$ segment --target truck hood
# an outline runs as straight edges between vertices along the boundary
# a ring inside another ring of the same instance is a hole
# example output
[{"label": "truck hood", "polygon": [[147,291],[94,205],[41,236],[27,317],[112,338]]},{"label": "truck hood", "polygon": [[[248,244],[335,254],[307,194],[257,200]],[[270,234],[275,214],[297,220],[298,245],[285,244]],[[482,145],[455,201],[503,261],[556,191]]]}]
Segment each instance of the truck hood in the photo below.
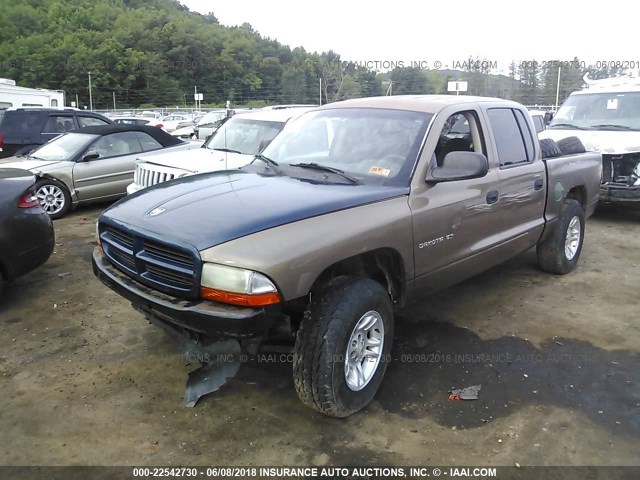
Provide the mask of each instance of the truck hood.
[{"label": "truck hood", "polygon": [[38,160],[20,159],[16,157],[12,157],[6,161],[0,161],[0,168],[14,168],[32,171],[37,170],[50,165],[60,163],[56,161]]},{"label": "truck hood", "polygon": [[115,204],[103,213],[100,221],[120,225],[130,230],[150,233],[169,241],[173,240],[193,246],[200,251],[225,242],[274,227],[337,211],[409,194],[409,187],[395,187],[371,185],[331,184],[283,176],[266,176],[240,171],[224,171],[191,176],[160,184],[129,196]]},{"label": "truck hood", "polygon": [[615,131],[593,130],[559,129],[547,129],[539,134],[539,139],[548,138],[557,141],[572,136],[576,136],[581,140],[587,151],[594,151],[603,154],[622,154],[640,152],[640,132],[632,131]]},{"label": "truck hood", "polygon": [[169,152],[157,154],[140,159],[148,163],[179,169],[193,174],[207,172],[236,169],[248,164],[253,160],[254,156],[252,155],[229,153],[203,148],[195,148],[186,152],[181,152],[178,154]]}]

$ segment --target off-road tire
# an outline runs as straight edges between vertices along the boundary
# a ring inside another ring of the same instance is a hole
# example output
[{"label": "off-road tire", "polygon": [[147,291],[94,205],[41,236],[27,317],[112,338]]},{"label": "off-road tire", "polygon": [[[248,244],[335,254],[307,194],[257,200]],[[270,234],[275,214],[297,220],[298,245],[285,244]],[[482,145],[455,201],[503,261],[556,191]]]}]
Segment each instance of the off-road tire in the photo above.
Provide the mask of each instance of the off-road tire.
[{"label": "off-road tire", "polygon": [[55,187],[61,191],[64,198],[64,204],[60,210],[54,213],[49,212],[43,208],[49,215],[51,219],[55,220],[63,217],[71,210],[72,202],[70,193],[66,186],[61,182],[57,180],[50,178],[43,178],[36,183],[34,187],[34,192],[38,193],[42,187],[49,186]]},{"label": "off-road tire", "polygon": [[[573,270],[576,266],[579,259],[583,244],[585,229],[585,213],[578,201],[571,199],[565,199],[561,213],[551,235],[542,242],[537,245],[537,255],[539,268],[544,271],[557,274],[566,274]],[[580,224],[579,242],[575,253],[572,258],[568,258],[565,250],[565,246],[567,235],[571,222],[575,217]]]},{"label": "off-road tire", "polygon": [[552,158],[560,156],[563,154],[558,145],[554,140],[550,139],[543,139],[539,141],[542,154],[542,158]]},{"label": "off-road tire", "polygon": [[585,153],[586,150],[582,142],[579,138],[575,136],[571,136],[558,141],[557,144],[561,151],[563,155],[567,155]]},{"label": "off-road tire", "polygon": [[[296,336],[293,365],[293,376],[296,392],[303,403],[313,409],[331,417],[343,418],[353,414],[365,407],[373,398],[380,385],[390,359],[393,336],[393,308],[388,292],[377,282],[370,279],[348,278],[313,295]],[[381,315],[384,328],[383,344],[381,356],[375,372],[365,387],[358,391],[354,391],[347,385],[344,368],[348,342],[355,326],[365,313],[375,311]]]}]

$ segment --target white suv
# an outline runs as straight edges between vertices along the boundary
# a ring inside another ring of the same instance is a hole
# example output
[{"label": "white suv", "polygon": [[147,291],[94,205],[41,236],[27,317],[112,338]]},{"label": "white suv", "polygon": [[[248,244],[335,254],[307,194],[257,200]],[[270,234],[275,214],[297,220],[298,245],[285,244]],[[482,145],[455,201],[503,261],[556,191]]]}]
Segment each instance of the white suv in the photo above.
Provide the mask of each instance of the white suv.
[{"label": "white suv", "polygon": [[314,108],[291,108],[266,111],[259,111],[235,116],[226,122],[199,148],[177,154],[157,154],[151,159],[137,161],[134,176],[134,182],[127,187],[127,192],[131,194],[145,188],[167,181],[199,173],[235,169],[239,168],[251,162],[273,139],[284,127],[289,120],[305,113]]}]

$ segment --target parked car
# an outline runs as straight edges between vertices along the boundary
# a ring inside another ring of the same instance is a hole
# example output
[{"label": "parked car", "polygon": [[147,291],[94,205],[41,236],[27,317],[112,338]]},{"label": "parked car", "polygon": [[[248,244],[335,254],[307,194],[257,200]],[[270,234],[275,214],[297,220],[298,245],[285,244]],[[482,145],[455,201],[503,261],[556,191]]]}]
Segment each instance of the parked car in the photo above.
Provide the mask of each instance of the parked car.
[{"label": "parked car", "polygon": [[585,76],[589,88],[574,92],[566,99],[541,137],[556,141],[561,152],[566,154],[593,151],[601,153],[603,160],[603,175],[600,191],[600,197],[603,202],[622,203],[640,205],[640,78],[623,77],[591,81]]},{"label": "parked car", "polygon": [[194,126],[195,124],[192,116],[184,114],[172,114],[165,116],[162,120],[164,130],[170,133],[177,129],[185,127]]},{"label": "parked car", "polygon": [[194,149],[187,153],[177,155],[172,152],[168,152],[137,162],[135,167],[134,182],[127,187],[127,193],[131,194],[148,187],[176,178],[192,175],[197,173],[238,168],[252,161],[273,139],[284,127],[287,122],[311,109],[291,109],[253,112],[234,116],[223,124],[203,145],[201,149]]},{"label": "parked car", "polygon": [[235,114],[234,110],[221,109],[209,112],[197,122],[195,129],[195,136],[200,140],[207,140],[221,125]]},{"label": "parked car", "polygon": [[137,117],[114,117],[112,120],[114,124],[125,125],[143,125],[154,126],[158,128],[163,128],[164,126],[160,120],[151,118]]},{"label": "parked car", "polygon": [[24,107],[20,108],[11,108],[0,110],[0,159],[16,155],[23,155],[61,134],[70,131],[89,126],[107,125],[113,123],[110,119],[100,114],[69,108],[37,108]]},{"label": "parked car", "polygon": [[49,258],[54,248],[54,231],[51,220],[41,208],[35,193],[36,178],[33,174],[24,170],[0,168],[0,295],[2,294],[4,283],[9,282],[37,268]]},{"label": "parked car", "polygon": [[26,169],[37,175],[36,193],[43,209],[54,219],[62,217],[75,205],[92,201],[112,199],[126,194],[126,186],[132,182],[136,159],[166,149],[175,152],[198,147],[188,142],[184,142],[155,127],[128,125],[107,125],[79,129],[74,132],[67,132],[35,150],[25,157],[8,159],[0,163],[0,167]]},{"label": "parked car", "polygon": [[[601,169],[601,154],[589,153],[543,160],[531,118],[521,104],[504,100],[469,96],[417,96],[413,95],[355,99],[328,104],[305,114],[288,125],[251,164],[235,171],[207,173],[161,184],[116,203],[100,216],[98,228],[100,245],[93,251],[94,272],[100,279],[173,336],[186,352],[230,353],[231,361],[214,364],[202,356],[202,369],[191,373],[184,400],[193,406],[200,395],[216,390],[240,368],[240,351],[255,352],[262,343],[289,338],[293,346],[293,380],[302,403],[328,416],[345,417],[363,408],[374,397],[391,359],[395,312],[413,298],[419,298],[481,272],[535,246],[541,270],[566,275],[578,265],[587,219],[596,207]],[[465,122],[470,125],[470,143],[450,127]]]}]

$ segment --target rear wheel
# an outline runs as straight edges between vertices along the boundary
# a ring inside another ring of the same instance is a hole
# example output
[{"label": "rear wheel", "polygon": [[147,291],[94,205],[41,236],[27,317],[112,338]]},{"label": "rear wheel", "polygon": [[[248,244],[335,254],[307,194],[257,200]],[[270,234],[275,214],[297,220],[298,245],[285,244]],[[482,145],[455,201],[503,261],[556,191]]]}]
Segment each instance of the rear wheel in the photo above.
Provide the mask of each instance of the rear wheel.
[{"label": "rear wheel", "polygon": [[299,397],[309,407],[329,416],[341,418],[346,417],[362,409],[372,400],[380,385],[390,359],[393,336],[393,310],[389,295],[379,283],[369,279],[348,279],[314,297],[297,333],[294,355],[293,370],[294,384]]},{"label": "rear wheel", "polygon": [[71,199],[69,191],[61,182],[50,178],[46,178],[37,182],[35,187],[36,195],[41,206],[46,213],[53,219],[57,219],[62,217],[68,213],[71,207]]},{"label": "rear wheel", "polygon": [[562,212],[553,232],[545,241],[538,244],[537,249],[538,264],[542,270],[552,273],[561,274],[566,274],[576,267],[581,251],[584,237],[585,221],[585,214],[579,202],[568,198],[563,205]]}]

